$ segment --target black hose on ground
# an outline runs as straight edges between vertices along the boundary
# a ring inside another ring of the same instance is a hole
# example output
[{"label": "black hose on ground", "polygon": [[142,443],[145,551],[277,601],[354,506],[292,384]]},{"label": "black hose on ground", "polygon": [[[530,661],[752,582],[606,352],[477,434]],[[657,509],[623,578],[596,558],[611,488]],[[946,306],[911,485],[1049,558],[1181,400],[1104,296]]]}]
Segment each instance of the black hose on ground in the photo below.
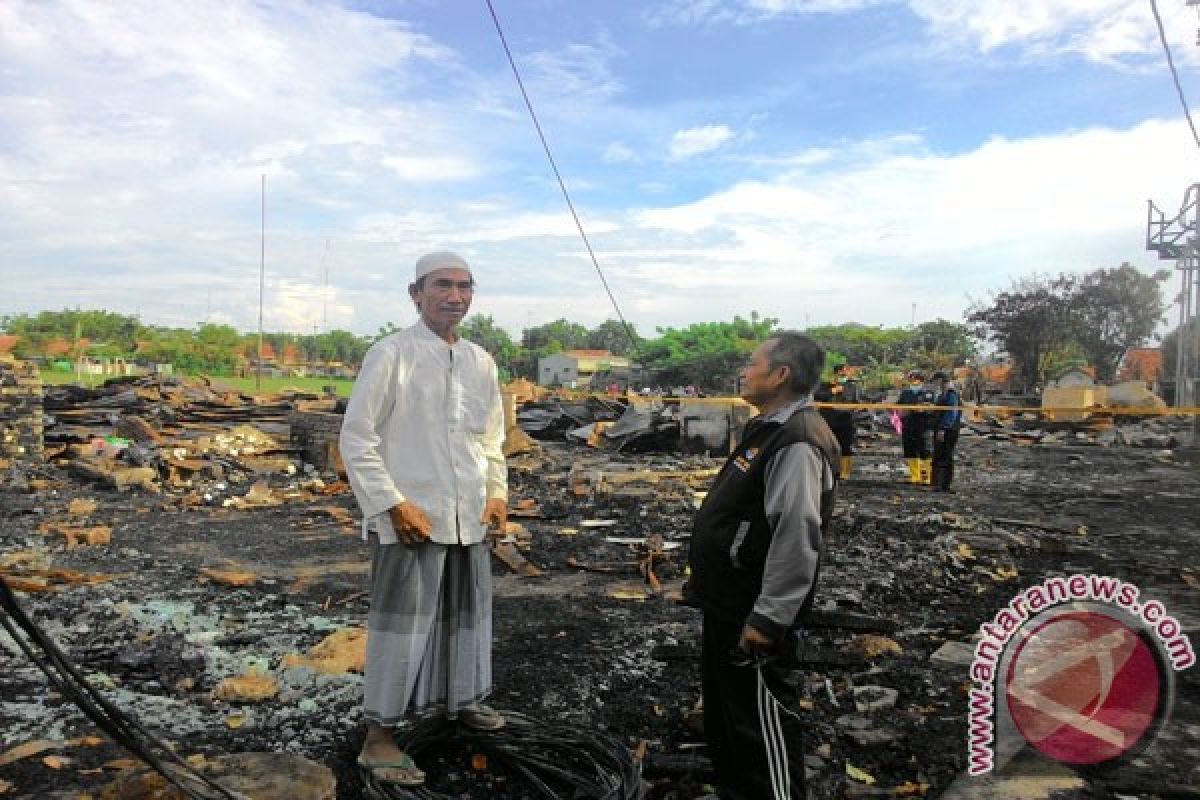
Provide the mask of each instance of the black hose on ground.
[{"label": "black hose on ground", "polygon": [[48,635],[24,612],[4,578],[0,575],[0,624],[30,661],[42,671],[56,689],[76,706],[116,743],[138,757],[170,783],[195,800],[247,800],[244,796],[225,787],[196,771],[169,747],[104,697],[69,660]]},{"label": "black hose on ground", "polygon": [[[486,759],[488,770],[509,775],[508,790],[511,795],[549,800],[642,800],[646,788],[641,776],[641,765],[622,742],[604,733],[585,730],[575,725],[540,721],[514,712],[504,711],[506,726],[498,731],[478,732],[441,718],[428,718],[398,731],[396,737],[397,746],[420,763],[428,764],[438,754],[460,754],[466,757],[478,755]],[[460,797],[461,793],[445,794],[428,785],[420,787],[403,787],[376,781],[369,770],[362,769],[364,784],[375,797],[391,800],[449,800]]]}]

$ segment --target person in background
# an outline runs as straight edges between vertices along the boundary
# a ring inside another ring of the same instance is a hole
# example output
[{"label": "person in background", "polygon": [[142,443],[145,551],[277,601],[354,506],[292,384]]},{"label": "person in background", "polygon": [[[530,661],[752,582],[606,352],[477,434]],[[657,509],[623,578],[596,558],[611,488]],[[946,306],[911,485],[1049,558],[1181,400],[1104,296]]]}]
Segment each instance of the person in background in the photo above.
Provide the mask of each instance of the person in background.
[{"label": "person in background", "polygon": [[932,484],[937,491],[951,491],[950,487],[954,476],[954,453],[957,443],[962,420],[961,399],[958,391],[946,372],[937,372],[932,376],[936,393],[935,405],[947,407],[932,413],[933,445],[932,468]]},{"label": "person in background", "polygon": [[[928,436],[928,412],[909,408],[901,410],[903,456],[909,469],[909,482],[913,484],[929,484],[932,478],[932,464]],[[915,370],[906,375],[907,384],[900,394],[897,403],[903,406],[931,405],[933,398],[932,393],[924,384],[924,374]]]},{"label": "person in background", "polygon": [[834,405],[821,407],[820,413],[837,439],[841,454],[839,466],[839,480],[844,481],[850,478],[853,460],[853,451],[856,435],[856,415],[854,410],[849,408],[837,408],[836,404],[851,404],[859,402],[858,387],[856,382],[850,380],[843,364],[834,368],[834,376],[832,381],[822,383],[814,393],[813,400],[818,403]]},{"label": "person in background", "polygon": [[[835,431],[841,448],[840,480],[848,480],[851,474],[857,429],[857,422],[858,412],[853,409],[848,410],[849,422],[842,435]],[[835,380],[840,387],[840,402],[851,406],[863,402],[858,382],[854,378],[848,365],[843,364],[834,369]]]},{"label": "person in background", "polygon": [[460,337],[457,330],[474,297],[475,283],[468,263],[450,251],[420,257],[408,291],[420,317],[414,325],[377,341],[366,354],[346,411],[339,442],[348,478],[364,517],[364,534],[372,549],[364,696],[367,733],[357,762],[376,783],[412,787],[424,784],[425,774],[396,743],[391,728],[416,714],[436,709],[474,730],[497,730],[506,724],[502,715],[479,703],[491,692],[492,581],[486,534],[502,535],[506,519],[506,465],[502,450],[504,422],[496,365],[486,350]]}]

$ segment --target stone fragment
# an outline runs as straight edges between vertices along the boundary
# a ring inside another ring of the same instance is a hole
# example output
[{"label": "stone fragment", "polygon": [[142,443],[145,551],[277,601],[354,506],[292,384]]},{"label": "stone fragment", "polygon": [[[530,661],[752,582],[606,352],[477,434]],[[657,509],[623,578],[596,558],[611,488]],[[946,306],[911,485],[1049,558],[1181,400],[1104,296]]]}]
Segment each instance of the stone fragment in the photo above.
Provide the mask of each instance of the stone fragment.
[{"label": "stone fragment", "polygon": [[899,643],[888,637],[872,634],[862,634],[854,637],[844,648],[845,652],[857,655],[867,660],[872,660],[884,655],[899,655],[904,651]]},{"label": "stone fragment", "polygon": [[861,712],[867,712],[883,710],[894,708],[898,700],[898,691],[892,688],[874,685],[853,686],[852,693],[856,709]]},{"label": "stone fragment", "polygon": [[224,678],[213,692],[215,698],[231,702],[260,702],[275,697],[279,691],[279,684],[273,677],[259,673],[251,673],[243,675]]},{"label": "stone fragment", "polygon": [[974,658],[974,646],[967,642],[947,641],[930,656],[930,661],[934,666],[961,668],[969,667]]}]

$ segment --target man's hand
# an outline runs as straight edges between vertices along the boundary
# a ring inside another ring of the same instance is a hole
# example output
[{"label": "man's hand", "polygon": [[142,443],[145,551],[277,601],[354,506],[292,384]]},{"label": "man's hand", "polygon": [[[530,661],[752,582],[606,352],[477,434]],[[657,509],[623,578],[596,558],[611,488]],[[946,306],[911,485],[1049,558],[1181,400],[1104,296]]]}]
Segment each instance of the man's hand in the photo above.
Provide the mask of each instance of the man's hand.
[{"label": "man's hand", "polygon": [[934,439],[938,442],[943,442],[945,439],[945,430],[939,429],[935,431]]},{"label": "man's hand", "polygon": [[489,498],[486,502],[482,515],[481,522],[488,526],[488,536],[495,538],[502,537],[505,533],[507,517],[507,503],[505,499],[499,498]]},{"label": "man's hand", "polygon": [[426,515],[420,507],[411,502],[405,501],[389,509],[389,516],[398,539],[401,543],[411,546],[429,540],[432,533],[432,527]]},{"label": "man's hand", "polygon": [[743,628],[739,642],[739,649],[751,654],[766,654],[774,647],[774,640],[753,626],[746,624]]}]

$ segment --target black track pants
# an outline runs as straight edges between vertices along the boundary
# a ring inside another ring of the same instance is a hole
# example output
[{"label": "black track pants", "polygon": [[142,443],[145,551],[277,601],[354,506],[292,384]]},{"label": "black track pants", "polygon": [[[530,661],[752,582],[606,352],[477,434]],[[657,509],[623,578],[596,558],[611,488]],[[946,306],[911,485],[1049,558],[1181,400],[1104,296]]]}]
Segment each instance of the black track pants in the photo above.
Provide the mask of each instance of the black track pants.
[{"label": "black track pants", "polygon": [[[744,658],[737,647],[742,627],[715,619],[712,614],[704,614],[702,640],[702,664],[704,724],[709,753],[716,770],[720,797],[725,800],[803,800],[805,796],[801,722],[793,715],[797,713],[796,691],[782,680],[788,671],[773,664],[766,664],[761,670],[766,687],[784,707],[764,714],[768,721],[766,739],[760,721],[758,672],[753,665],[741,666],[734,663]],[[776,776],[781,789],[777,792],[772,781],[770,766],[773,760],[778,766]]]},{"label": "black track pants", "polygon": [[954,452],[959,436],[959,431],[956,427],[939,432],[943,435],[939,442],[935,436],[932,461],[932,483],[937,489],[945,490],[950,488],[954,475]]}]

